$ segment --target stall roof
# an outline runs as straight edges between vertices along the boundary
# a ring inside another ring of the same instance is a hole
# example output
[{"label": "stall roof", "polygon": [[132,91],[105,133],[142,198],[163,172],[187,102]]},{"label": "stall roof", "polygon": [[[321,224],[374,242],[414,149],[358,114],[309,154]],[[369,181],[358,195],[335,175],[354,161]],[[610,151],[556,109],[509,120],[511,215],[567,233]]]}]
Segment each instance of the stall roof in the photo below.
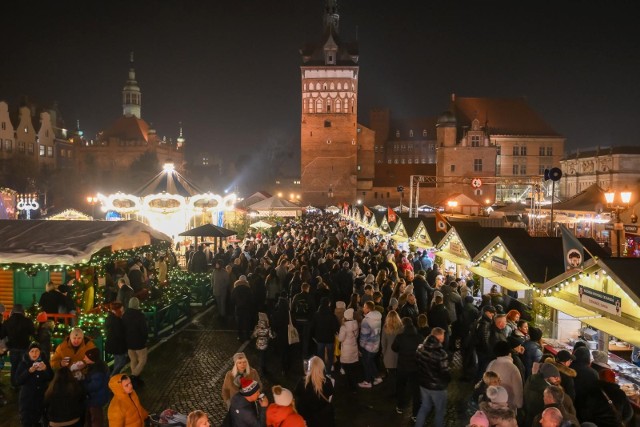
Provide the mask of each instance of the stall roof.
[{"label": "stall roof", "polygon": [[423,218],[411,218],[406,214],[399,214],[398,216],[402,223],[409,237],[413,235],[419,226],[423,222]]},{"label": "stall roof", "polygon": [[[564,201],[555,203],[554,208],[556,212],[561,211],[597,212],[606,206],[606,200],[604,194],[604,190],[596,184],[593,184],[583,191]],[[546,207],[543,209],[550,209],[550,207]]]},{"label": "stall roof", "polygon": [[580,319],[584,322],[597,329],[605,332],[610,335],[615,336],[618,340],[625,341],[635,346],[640,346],[640,330],[632,328],[607,317],[598,317],[596,318],[590,318]]},{"label": "stall roof", "polygon": [[550,296],[546,297],[539,297],[535,300],[548,306],[565,313],[572,317],[580,319],[588,317],[599,317],[599,314],[591,310],[589,310],[577,305],[557,297]]},{"label": "stall roof", "polygon": [[455,230],[471,257],[473,258],[478,254],[496,237],[509,237],[521,240],[531,238],[526,230],[522,228],[490,227],[476,227],[460,224],[455,224]]},{"label": "stall roof", "polygon": [[612,258],[600,259],[599,262],[603,264],[629,288],[634,293],[637,298],[640,298],[640,282],[638,279],[638,273],[640,270],[640,258],[610,257]]},{"label": "stall roof", "polygon": [[106,247],[111,247],[116,250],[133,248],[150,244],[157,240],[171,242],[170,237],[138,221],[78,221],[68,220],[53,221],[39,220],[0,220],[0,263],[48,264],[63,265],[81,264],[88,262],[92,255]]}]

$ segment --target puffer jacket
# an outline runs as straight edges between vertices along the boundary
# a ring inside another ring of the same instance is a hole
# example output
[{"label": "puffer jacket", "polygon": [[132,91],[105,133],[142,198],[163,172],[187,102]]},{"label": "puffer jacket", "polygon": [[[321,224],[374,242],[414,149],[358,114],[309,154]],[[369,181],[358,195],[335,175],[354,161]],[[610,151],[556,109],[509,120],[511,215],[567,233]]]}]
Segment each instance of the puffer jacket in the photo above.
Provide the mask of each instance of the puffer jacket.
[{"label": "puffer jacket", "polygon": [[405,327],[403,332],[396,336],[391,346],[391,349],[398,354],[398,370],[404,372],[418,372],[416,352],[418,347],[423,341],[422,337],[413,326],[411,327]]},{"label": "puffer jacket", "polygon": [[46,369],[42,371],[35,370],[33,373],[28,371],[34,363],[27,352],[23,357],[19,364],[16,372],[17,384],[21,386],[19,394],[19,407],[20,417],[23,425],[31,424],[35,424],[39,422],[44,410],[44,397],[45,391],[49,382],[53,377],[53,372],[46,357],[42,361],[46,364]]},{"label": "puffer jacket", "polygon": [[126,394],[120,383],[123,373],[112,376],[109,382],[109,387],[114,395],[108,407],[108,421],[110,427],[144,427],[144,421],[148,418],[148,412],[142,406],[135,390],[130,394]]},{"label": "puffer jacket", "polygon": [[281,406],[274,403],[269,405],[266,411],[266,427],[305,427],[306,423],[302,416],[295,412],[292,406]]},{"label": "puffer jacket", "polygon": [[423,344],[419,346],[416,353],[418,369],[418,378],[420,386],[430,390],[446,390],[451,379],[448,361],[448,354],[442,347],[442,345],[435,336],[430,335],[425,340]]},{"label": "puffer jacket", "polygon": [[382,314],[379,312],[374,310],[366,314],[361,324],[359,344],[365,350],[372,353],[378,352],[380,345],[381,324]]},{"label": "puffer jacket", "polygon": [[83,361],[86,351],[92,348],[95,348],[95,345],[86,335],[79,347],[75,348],[71,345],[69,336],[56,348],[55,352],[51,358],[51,367],[55,370],[60,369],[62,359],[66,357],[70,357],[70,361],[69,366],[70,366],[79,361]]},{"label": "puffer jacket", "polygon": [[566,395],[568,395],[575,402],[575,390],[574,379],[576,376],[576,371],[562,363],[556,362],[552,357],[547,357],[543,362],[553,364],[559,370],[561,378],[561,385]]},{"label": "puffer jacket", "polygon": [[345,320],[344,324],[340,328],[338,338],[341,344],[340,362],[345,364],[356,363],[358,360],[358,342],[359,328],[357,320]]},{"label": "puffer jacket", "polygon": [[498,406],[489,402],[480,402],[480,410],[485,413],[491,426],[498,427],[518,427],[518,424],[516,420],[516,415],[514,410],[508,407]]}]

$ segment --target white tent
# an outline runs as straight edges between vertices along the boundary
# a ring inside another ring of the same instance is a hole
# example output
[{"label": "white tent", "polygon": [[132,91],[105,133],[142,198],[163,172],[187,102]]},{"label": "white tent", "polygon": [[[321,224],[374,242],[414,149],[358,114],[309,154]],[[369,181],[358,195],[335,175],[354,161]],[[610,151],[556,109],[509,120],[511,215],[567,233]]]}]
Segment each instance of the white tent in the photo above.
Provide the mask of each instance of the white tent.
[{"label": "white tent", "polygon": [[248,206],[248,209],[257,212],[258,216],[271,216],[292,217],[296,217],[302,215],[302,208],[296,204],[276,196],[271,197]]}]

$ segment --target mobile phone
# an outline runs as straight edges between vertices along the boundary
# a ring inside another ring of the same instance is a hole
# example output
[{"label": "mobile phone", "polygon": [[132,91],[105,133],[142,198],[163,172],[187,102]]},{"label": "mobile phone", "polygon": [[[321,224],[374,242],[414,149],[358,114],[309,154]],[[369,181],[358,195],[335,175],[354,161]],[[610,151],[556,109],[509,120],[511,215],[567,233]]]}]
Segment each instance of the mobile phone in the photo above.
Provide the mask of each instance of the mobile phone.
[{"label": "mobile phone", "polygon": [[260,393],[258,397],[258,400],[262,400],[265,396],[265,395],[264,393]]}]

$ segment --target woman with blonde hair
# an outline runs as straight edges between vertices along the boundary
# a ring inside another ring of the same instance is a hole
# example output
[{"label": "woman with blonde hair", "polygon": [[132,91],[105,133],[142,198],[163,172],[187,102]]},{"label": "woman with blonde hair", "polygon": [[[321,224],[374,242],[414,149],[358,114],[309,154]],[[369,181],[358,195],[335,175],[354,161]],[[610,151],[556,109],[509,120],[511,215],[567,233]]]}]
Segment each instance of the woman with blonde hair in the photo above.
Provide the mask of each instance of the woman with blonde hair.
[{"label": "woman with blonde hair", "polygon": [[222,389],[222,397],[228,408],[232,397],[240,391],[240,382],[241,378],[248,378],[257,381],[262,386],[258,372],[254,369],[250,367],[249,362],[245,355],[243,352],[234,354],[233,359],[233,368],[226,373]]},{"label": "woman with blonde hair", "polygon": [[397,335],[403,331],[403,325],[399,315],[395,310],[390,310],[386,317],[381,336],[381,349],[384,365],[388,372],[393,372],[397,368],[398,358],[398,353],[394,352],[391,347]]},{"label": "woman with blonde hair", "polygon": [[332,403],[332,399],[334,392],[333,382],[325,376],[324,372],[325,368],[324,361],[320,358],[315,356],[308,360],[309,367],[305,377],[296,385],[295,393],[298,411],[306,421],[308,427],[331,427],[335,426],[334,409]]},{"label": "woman with blonde hair", "polygon": [[206,413],[200,410],[195,410],[188,414],[187,419],[187,423],[186,427],[210,427],[210,423],[208,417]]},{"label": "woman with blonde hair", "polygon": [[387,280],[387,271],[383,269],[379,271],[378,271],[377,275],[375,279],[375,290],[381,290]]}]

